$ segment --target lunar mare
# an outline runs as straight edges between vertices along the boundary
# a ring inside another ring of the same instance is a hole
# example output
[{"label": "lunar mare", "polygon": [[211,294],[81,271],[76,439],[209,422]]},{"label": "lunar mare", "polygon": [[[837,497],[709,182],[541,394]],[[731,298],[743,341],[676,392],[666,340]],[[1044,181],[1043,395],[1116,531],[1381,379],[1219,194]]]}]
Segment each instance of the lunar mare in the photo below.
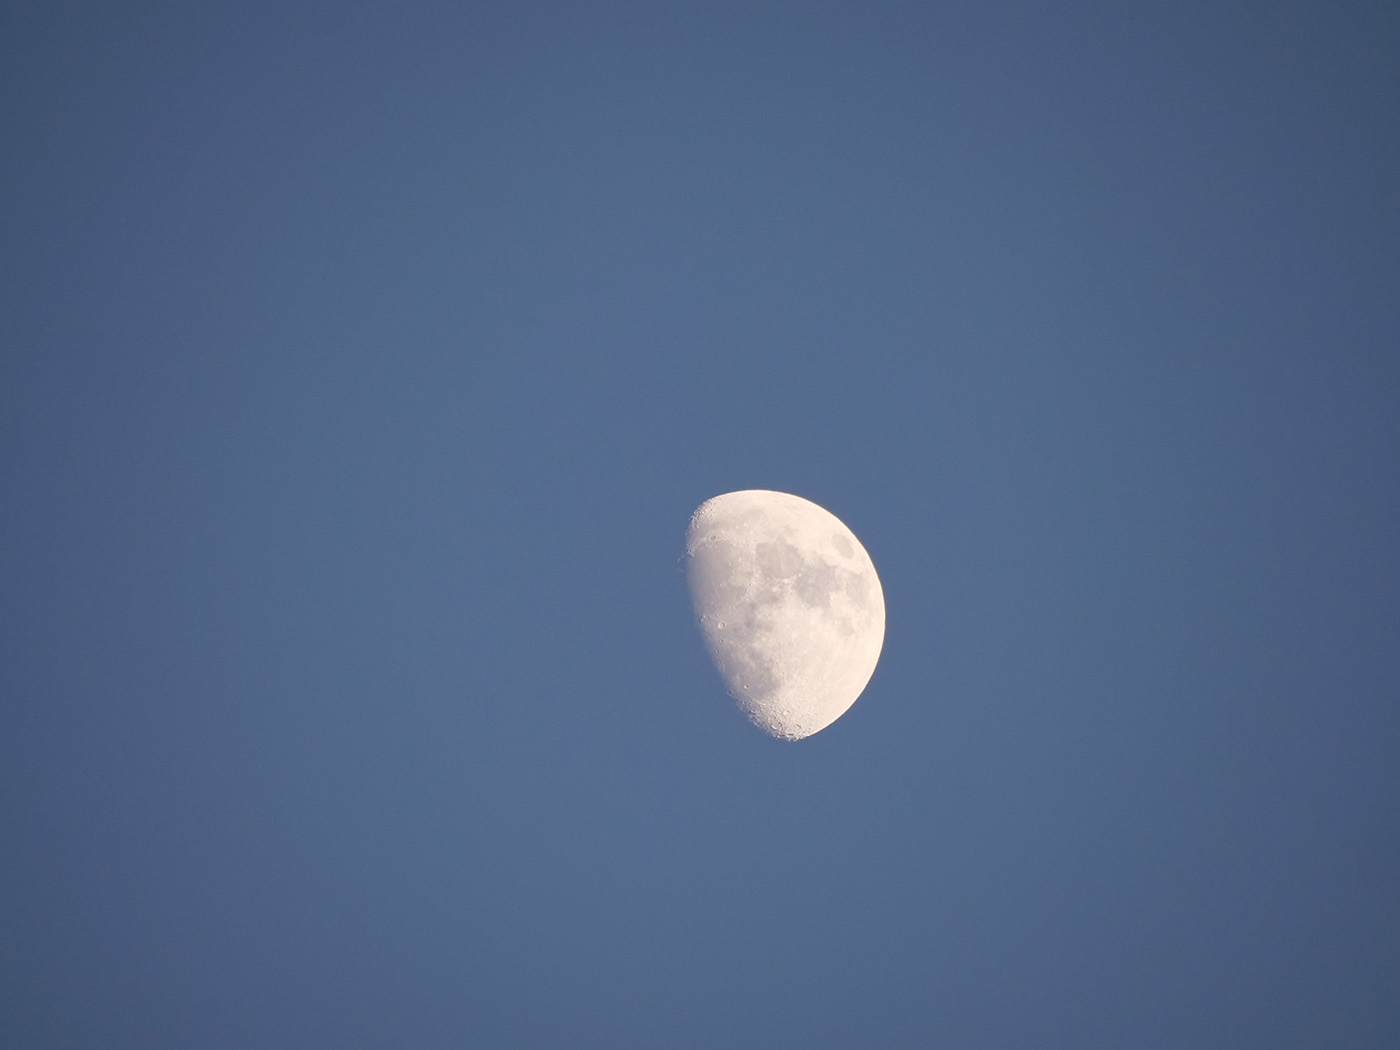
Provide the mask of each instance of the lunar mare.
[{"label": "lunar mare", "polygon": [[777,738],[795,741],[820,731],[846,712],[863,691],[876,667],[883,643],[885,614],[882,589],[871,559],[853,533],[830,512],[799,496],[767,490],[746,490],[719,495],[703,503],[692,516],[686,539],[687,576],[696,618],[707,649],[731,696],[754,724]]}]

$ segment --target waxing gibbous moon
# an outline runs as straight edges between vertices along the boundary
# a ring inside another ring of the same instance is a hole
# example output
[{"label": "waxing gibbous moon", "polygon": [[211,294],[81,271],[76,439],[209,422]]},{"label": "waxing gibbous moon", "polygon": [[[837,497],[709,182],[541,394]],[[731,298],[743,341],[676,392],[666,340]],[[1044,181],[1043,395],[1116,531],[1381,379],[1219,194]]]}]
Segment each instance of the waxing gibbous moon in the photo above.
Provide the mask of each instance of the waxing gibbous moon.
[{"label": "waxing gibbous moon", "polygon": [[726,493],[704,502],[693,514],[686,538],[687,577],[695,613],[708,652],[734,700],[754,724],[777,738],[795,741],[820,731],[845,713],[863,691],[876,666],[883,643],[885,620],[883,593],[871,558],[848,527],[823,507],[794,495],[764,489]]}]

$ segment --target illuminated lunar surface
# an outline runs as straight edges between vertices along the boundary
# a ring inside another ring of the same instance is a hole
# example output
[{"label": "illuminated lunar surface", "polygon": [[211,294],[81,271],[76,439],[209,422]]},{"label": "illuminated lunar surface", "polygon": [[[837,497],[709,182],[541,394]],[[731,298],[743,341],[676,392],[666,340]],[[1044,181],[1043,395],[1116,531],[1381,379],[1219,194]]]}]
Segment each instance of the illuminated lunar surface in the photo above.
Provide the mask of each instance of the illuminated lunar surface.
[{"label": "illuminated lunar surface", "polygon": [[855,536],[838,518],[814,503],[793,495],[768,490],[748,490],[723,494],[701,504],[692,517],[686,540],[687,576],[696,617],[708,651],[732,697],[752,722],[775,737],[793,741],[816,733],[840,717],[860,695],[875,669],[883,643],[885,616],[882,589],[870,557]]}]

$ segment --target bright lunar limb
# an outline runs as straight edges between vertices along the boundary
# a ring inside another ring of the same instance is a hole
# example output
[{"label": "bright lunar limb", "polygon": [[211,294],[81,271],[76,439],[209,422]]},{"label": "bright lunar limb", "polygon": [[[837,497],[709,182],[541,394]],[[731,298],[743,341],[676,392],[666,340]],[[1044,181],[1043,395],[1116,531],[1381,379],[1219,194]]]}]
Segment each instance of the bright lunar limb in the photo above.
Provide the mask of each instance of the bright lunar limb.
[{"label": "bright lunar limb", "polygon": [[812,735],[835,721],[854,703],[870,679],[882,649],[885,621],[882,589],[870,557],[851,531],[830,512],[798,496],[765,489],[726,493],[704,502],[693,514],[686,540],[687,575],[696,617],[709,654],[735,701],[755,725],[776,737],[793,741]]}]

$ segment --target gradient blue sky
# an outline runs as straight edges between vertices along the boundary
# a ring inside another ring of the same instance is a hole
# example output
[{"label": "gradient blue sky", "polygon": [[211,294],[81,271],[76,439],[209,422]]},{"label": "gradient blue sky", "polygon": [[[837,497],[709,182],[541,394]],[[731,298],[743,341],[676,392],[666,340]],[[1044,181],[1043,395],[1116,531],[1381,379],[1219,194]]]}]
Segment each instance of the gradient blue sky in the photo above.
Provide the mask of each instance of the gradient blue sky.
[{"label": "gradient blue sky", "polygon": [[[0,1044],[7,1048],[847,1048],[1385,1048],[1400,1045],[1400,17],[1394,3],[58,3],[0,10]],[[679,558],[689,512],[706,497],[747,486],[793,491],[833,510],[862,538],[883,577],[889,620],[884,656],[863,698],[833,727],[797,745],[763,737],[729,705],[693,631]]]}]

